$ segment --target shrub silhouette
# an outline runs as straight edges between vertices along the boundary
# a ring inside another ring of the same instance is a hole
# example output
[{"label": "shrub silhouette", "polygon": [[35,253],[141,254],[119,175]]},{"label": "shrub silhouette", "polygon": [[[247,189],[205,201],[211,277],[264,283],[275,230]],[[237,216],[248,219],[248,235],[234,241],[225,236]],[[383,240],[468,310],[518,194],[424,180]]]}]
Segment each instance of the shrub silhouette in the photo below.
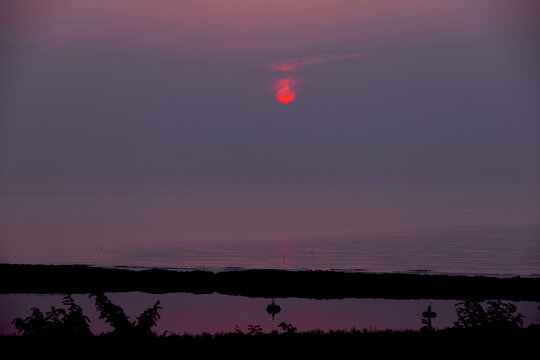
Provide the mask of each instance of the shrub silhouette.
[{"label": "shrub silhouette", "polygon": [[49,322],[45,318],[43,314],[39,308],[31,307],[32,315],[24,319],[20,318],[13,319],[13,323],[19,333],[23,335],[41,335],[46,333],[49,326]]},{"label": "shrub silhouette", "polygon": [[103,293],[99,294],[90,295],[90,297],[95,296],[95,302],[96,308],[100,314],[100,319],[105,319],[106,323],[108,323],[114,328],[113,333],[120,334],[126,334],[134,331],[134,324],[130,322],[128,318],[123,309],[119,306],[112,303]]},{"label": "shrub silhouette", "polygon": [[84,315],[81,307],[77,305],[71,295],[67,295],[62,299],[62,304],[68,307],[67,309],[51,307],[51,310],[44,315],[39,308],[32,308],[32,314],[25,319],[19,318],[14,319],[13,323],[17,330],[20,334],[33,336],[40,335],[58,335],[81,336],[87,336],[92,335],[89,324],[89,319]]},{"label": "shrub silhouette", "polygon": [[158,311],[162,308],[159,300],[151,307],[147,309],[137,318],[136,322],[131,322],[121,307],[112,303],[103,293],[90,295],[90,297],[94,296],[95,298],[96,309],[100,312],[100,319],[103,319],[113,327],[112,334],[123,335],[152,335],[151,328],[156,325],[157,319],[161,318]]},{"label": "shrub silhouette", "polygon": [[250,325],[252,324],[248,325],[248,334],[251,335],[257,335],[262,334],[262,329],[260,325]]},{"label": "shrub silhouette", "polygon": [[61,321],[63,328],[64,332],[76,335],[92,335],[90,328],[89,322],[90,322],[89,318],[84,315],[81,307],[75,303],[74,299],[70,295],[66,295],[62,300],[62,304],[68,307],[67,312],[64,312],[64,315]]},{"label": "shrub silhouette", "polygon": [[[89,318],[84,315],[81,307],[77,305],[71,295],[67,295],[63,298],[62,303],[68,309],[52,307],[46,314],[42,313],[40,309],[35,307],[31,308],[32,314],[28,317],[24,318],[16,318],[12,322],[19,333],[26,336],[36,336],[40,335],[55,336],[89,336],[93,335],[90,330],[89,322]],[[123,335],[138,335],[147,336],[152,335],[151,328],[156,325],[157,319],[160,319],[159,310],[161,309],[159,300],[151,307],[147,309],[137,317],[136,322],[131,322],[121,307],[112,303],[104,294],[95,294],[95,300],[96,308],[100,314],[100,319],[103,319],[113,327],[112,334]]]},{"label": "shrub silhouette", "polygon": [[511,303],[504,303],[498,300],[496,301],[487,301],[488,306],[486,311],[480,303],[468,300],[456,304],[456,310],[458,319],[453,325],[458,328],[483,327],[487,326],[496,328],[509,327],[513,328],[522,327],[524,317],[521,313],[515,314],[517,307]]},{"label": "shrub silhouette", "polygon": [[504,303],[498,300],[499,301],[488,301],[489,306],[488,307],[486,314],[487,323],[492,326],[499,327],[523,327],[523,322],[524,316],[520,313],[514,314],[517,310],[516,304],[508,303]]},{"label": "shrub silhouette", "polygon": [[474,327],[485,326],[487,323],[486,318],[486,314],[482,306],[478,302],[466,300],[466,301],[455,304],[458,320],[454,324],[455,327],[460,328]]},{"label": "shrub silhouette", "polygon": [[239,334],[243,335],[244,334],[238,325],[235,325],[234,328],[234,332],[235,334]]},{"label": "shrub silhouette", "polygon": [[295,328],[291,323],[288,324],[284,322],[282,322],[277,326],[280,327],[285,333],[290,334],[292,334],[296,332],[297,330],[296,326]]},{"label": "shrub silhouette", "polygon": [[137,332],[143,335],[152,335],[151,328],[155,326],[159,317],[160,319],[159,311],[163,307],[159,306],[160,302],[159,299],[152,307],[148,308],[137,318],[137,322],[135,326]]}]

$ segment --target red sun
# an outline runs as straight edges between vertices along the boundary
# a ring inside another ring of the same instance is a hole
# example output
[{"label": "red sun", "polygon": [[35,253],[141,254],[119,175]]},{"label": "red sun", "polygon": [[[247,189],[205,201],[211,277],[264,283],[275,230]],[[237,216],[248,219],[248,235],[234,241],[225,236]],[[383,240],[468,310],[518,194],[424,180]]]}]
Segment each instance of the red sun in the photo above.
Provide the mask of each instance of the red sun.
[{"label": "red sun", "polygon": [[295,91],[288,86],[285,86],[281,88],[276,92],[276,97],[278,101],[285,104],[294,101],[296,95]]},{"label": "red sun", "polygon": [[290,103],[294,101],[296,97],[296,92],[295,81],[291,78],[282,78],[275,83],[276,95],[276,99],[280,102],[285,104]]}]

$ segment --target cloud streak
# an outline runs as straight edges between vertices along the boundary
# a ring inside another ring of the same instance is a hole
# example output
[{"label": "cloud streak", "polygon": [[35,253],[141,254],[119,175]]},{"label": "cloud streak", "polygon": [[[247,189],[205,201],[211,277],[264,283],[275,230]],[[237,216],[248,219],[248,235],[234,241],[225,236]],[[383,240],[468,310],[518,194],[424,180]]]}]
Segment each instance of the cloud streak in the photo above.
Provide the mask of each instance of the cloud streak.
[{"label": "cloud streak", "polygon": [[273,62],[260,65],[253,65],[246,68],[247,69],[267,70],[271,72],[292,72],[301,70],[310,65],[319,64],[353,58],[360,59],[365,57],[374,55],[379,53],[371,52],[366,52],[364,53],[334,54],[324,54],[305,57],[291,58],[281,59]]}]

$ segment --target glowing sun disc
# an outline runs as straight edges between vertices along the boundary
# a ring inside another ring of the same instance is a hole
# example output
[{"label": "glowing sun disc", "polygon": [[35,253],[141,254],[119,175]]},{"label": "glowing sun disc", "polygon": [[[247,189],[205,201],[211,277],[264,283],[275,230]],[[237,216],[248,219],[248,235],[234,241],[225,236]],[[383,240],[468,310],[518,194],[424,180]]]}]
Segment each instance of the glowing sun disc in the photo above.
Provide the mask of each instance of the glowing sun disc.
[{"label": "glowing sun disc", "polygon": [[279,102],[286,104],[286,103],[290,103],[295,100],[296,92],[289,87],[290,86],[285,86],[277,91],[276,93],[276,97]]},{"label": "glowing sun disc", "polygon": [[275,92],[276,90],[275,96],[278,101],[285,104],[290,103],[294,101],[296,97],[296,90],[295,81],[291,78],[284,78],[279,80],[275,84]]}]

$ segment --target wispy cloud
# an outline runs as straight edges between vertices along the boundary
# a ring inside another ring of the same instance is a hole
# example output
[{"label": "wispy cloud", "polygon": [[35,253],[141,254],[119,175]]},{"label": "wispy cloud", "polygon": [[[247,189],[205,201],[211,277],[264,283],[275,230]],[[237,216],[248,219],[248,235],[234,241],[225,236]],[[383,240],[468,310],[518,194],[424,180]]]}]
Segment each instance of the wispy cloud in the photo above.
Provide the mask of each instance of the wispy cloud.
[{"label": "wispy cloud", "polygon": [[267,70],[271,72],[275,72],[279,71],[284,72],[291,72],[300,70],[310,65],[326,63],[332,61],[336,61],[354,58],[358,59],[374,55],[380,53],[370,52],[363,53],[335,54],[324,54],[305,57],[291,58],[281,59],[273,62],[260,65],[255,65],[249,66],[245,69],[252,69]]}]

